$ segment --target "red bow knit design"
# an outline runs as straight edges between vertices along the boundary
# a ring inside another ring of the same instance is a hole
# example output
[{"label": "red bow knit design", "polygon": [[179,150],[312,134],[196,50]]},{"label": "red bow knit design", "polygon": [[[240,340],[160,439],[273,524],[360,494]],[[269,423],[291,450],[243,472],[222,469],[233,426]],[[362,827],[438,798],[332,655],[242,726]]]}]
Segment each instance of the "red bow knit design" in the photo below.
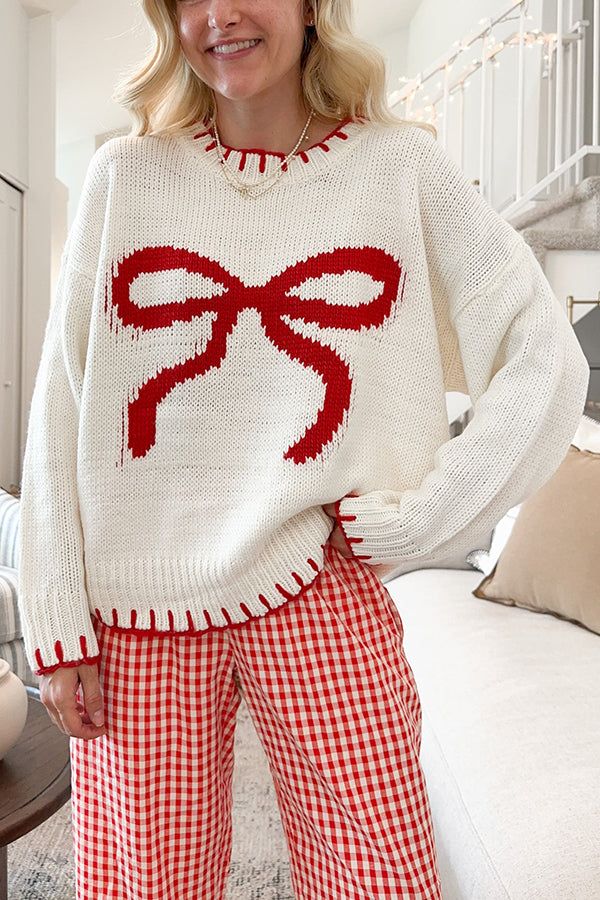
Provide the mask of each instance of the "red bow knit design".
[{"label": "red bow knit design", "polygon": [[[248,286],[213,259],[180,248],[157,246],[134,251],[117,266],[112,278],[112,302],[123,325],[147,330],[170,327],[175,321],[189,321],[210,312],[217,313],[212,336],[203,352],[173,367],[164,369],[140,386],[138,395],[128,406],[128,445],[134,458],[144,456],[155,443],[157,405],[179,384],[219,367],[225,356],[227,339],[243,310],[253,308],[258,312],[266,335],[275,347],[320,375],[325,385],[324,403],[315,421],[296,442],[285,451],[284,458],[299,464],[317,455],[339,427],[349,406],[352,384],[349,367],[333,348],[296,333],[282,320],[284,315],[323,327],[356,330],[381,325],[392,310],[403,269],[391,255],[377,247],[343,248],[321,253],[293,264],[261,286]],[[137,276],[179,269],[199,274],[227,287],[227,295],[210,298],[189,297],[182,301],[140,307],[131,300],[130,288]],[[383,289],[373,301],[355,306],[328,303],[325,299],[303,299],[287,293],[309,279],[317,279],[327,274],[342,274],[348,271],[363,273],[383,283]]]}]

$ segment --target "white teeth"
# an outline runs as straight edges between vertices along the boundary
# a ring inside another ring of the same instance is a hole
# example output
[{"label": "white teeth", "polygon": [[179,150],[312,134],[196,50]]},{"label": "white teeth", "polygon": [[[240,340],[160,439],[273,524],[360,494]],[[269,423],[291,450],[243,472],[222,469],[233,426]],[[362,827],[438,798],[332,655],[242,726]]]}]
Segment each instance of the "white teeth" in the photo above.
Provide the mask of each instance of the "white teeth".
[{"label": "white teeth", "polygon": [[240,50],[248,48],[255,45],[260,41],[257,40],[253,40],[225,45],[221,45],[211,48],[213,53],[225,54],[237,52]]}]

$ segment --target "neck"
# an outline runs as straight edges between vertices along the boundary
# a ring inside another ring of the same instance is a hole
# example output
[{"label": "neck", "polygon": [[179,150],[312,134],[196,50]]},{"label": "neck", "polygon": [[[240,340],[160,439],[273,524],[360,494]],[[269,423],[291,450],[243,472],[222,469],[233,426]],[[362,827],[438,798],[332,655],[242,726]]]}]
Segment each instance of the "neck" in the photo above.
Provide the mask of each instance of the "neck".
[{"label": "neck", "polygon": [[[295,97],[293,102],[285,102],[275,108],[271,102],[235,103],[225,98],[219,98],[216,104],[216,123],[221,142],[231,147],[242,148],[261,148],[267,151],[289,153],[297,142],[305,127],[310,114],[310,108],[301,97]],[[299,149],[308,145],[316,129],[328,121],[314,114],[307,129],[305,137]]]}]

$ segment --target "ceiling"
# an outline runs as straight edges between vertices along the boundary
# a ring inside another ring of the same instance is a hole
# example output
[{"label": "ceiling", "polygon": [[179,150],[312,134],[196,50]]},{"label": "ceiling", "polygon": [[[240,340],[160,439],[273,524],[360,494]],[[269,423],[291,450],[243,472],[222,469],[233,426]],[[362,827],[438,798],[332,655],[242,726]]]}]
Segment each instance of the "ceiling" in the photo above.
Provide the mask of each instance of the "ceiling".
[{"label": "ceiling", "polygon": [[[62,144],[87,139],[94,135],[130,125],[129,115],[110,99],[116,80],[130,67],[135,68],[152,44],[151,34],[140,11],[139,0],[56,0],[20,0],[31,16],[52,10],[57,18],[57,126],[58,142]],[[354,31],[372,43],[389,41],[389,34],[406,28],[422,0],[353,0],[354,16]]]}]

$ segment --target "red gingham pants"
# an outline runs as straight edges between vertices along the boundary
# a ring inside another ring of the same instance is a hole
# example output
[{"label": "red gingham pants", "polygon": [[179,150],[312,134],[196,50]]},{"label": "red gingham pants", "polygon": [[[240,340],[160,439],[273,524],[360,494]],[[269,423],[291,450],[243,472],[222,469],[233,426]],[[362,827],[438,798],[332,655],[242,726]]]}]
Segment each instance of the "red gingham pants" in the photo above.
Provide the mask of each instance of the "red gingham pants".
[{"label": "red gingham pants", "polygon": [[289,855],[292,886],[297,900],[442,899],[429,803],[420,763],[421,707],[412,671],[404,654],[402,620],[386,588],[365,562],[345,557],[327,542],[324,568],[304,591],[275,610],[237,626],[214,629],[193,637],[173,634],[144,636],[119,630],[93,618],[101,653],[99,670],[107,733],[91,741],[71,737],[72,814],[77,900],[224,900],[232,845],[232,787],[234,732],[241,691],[269,762]]}]

